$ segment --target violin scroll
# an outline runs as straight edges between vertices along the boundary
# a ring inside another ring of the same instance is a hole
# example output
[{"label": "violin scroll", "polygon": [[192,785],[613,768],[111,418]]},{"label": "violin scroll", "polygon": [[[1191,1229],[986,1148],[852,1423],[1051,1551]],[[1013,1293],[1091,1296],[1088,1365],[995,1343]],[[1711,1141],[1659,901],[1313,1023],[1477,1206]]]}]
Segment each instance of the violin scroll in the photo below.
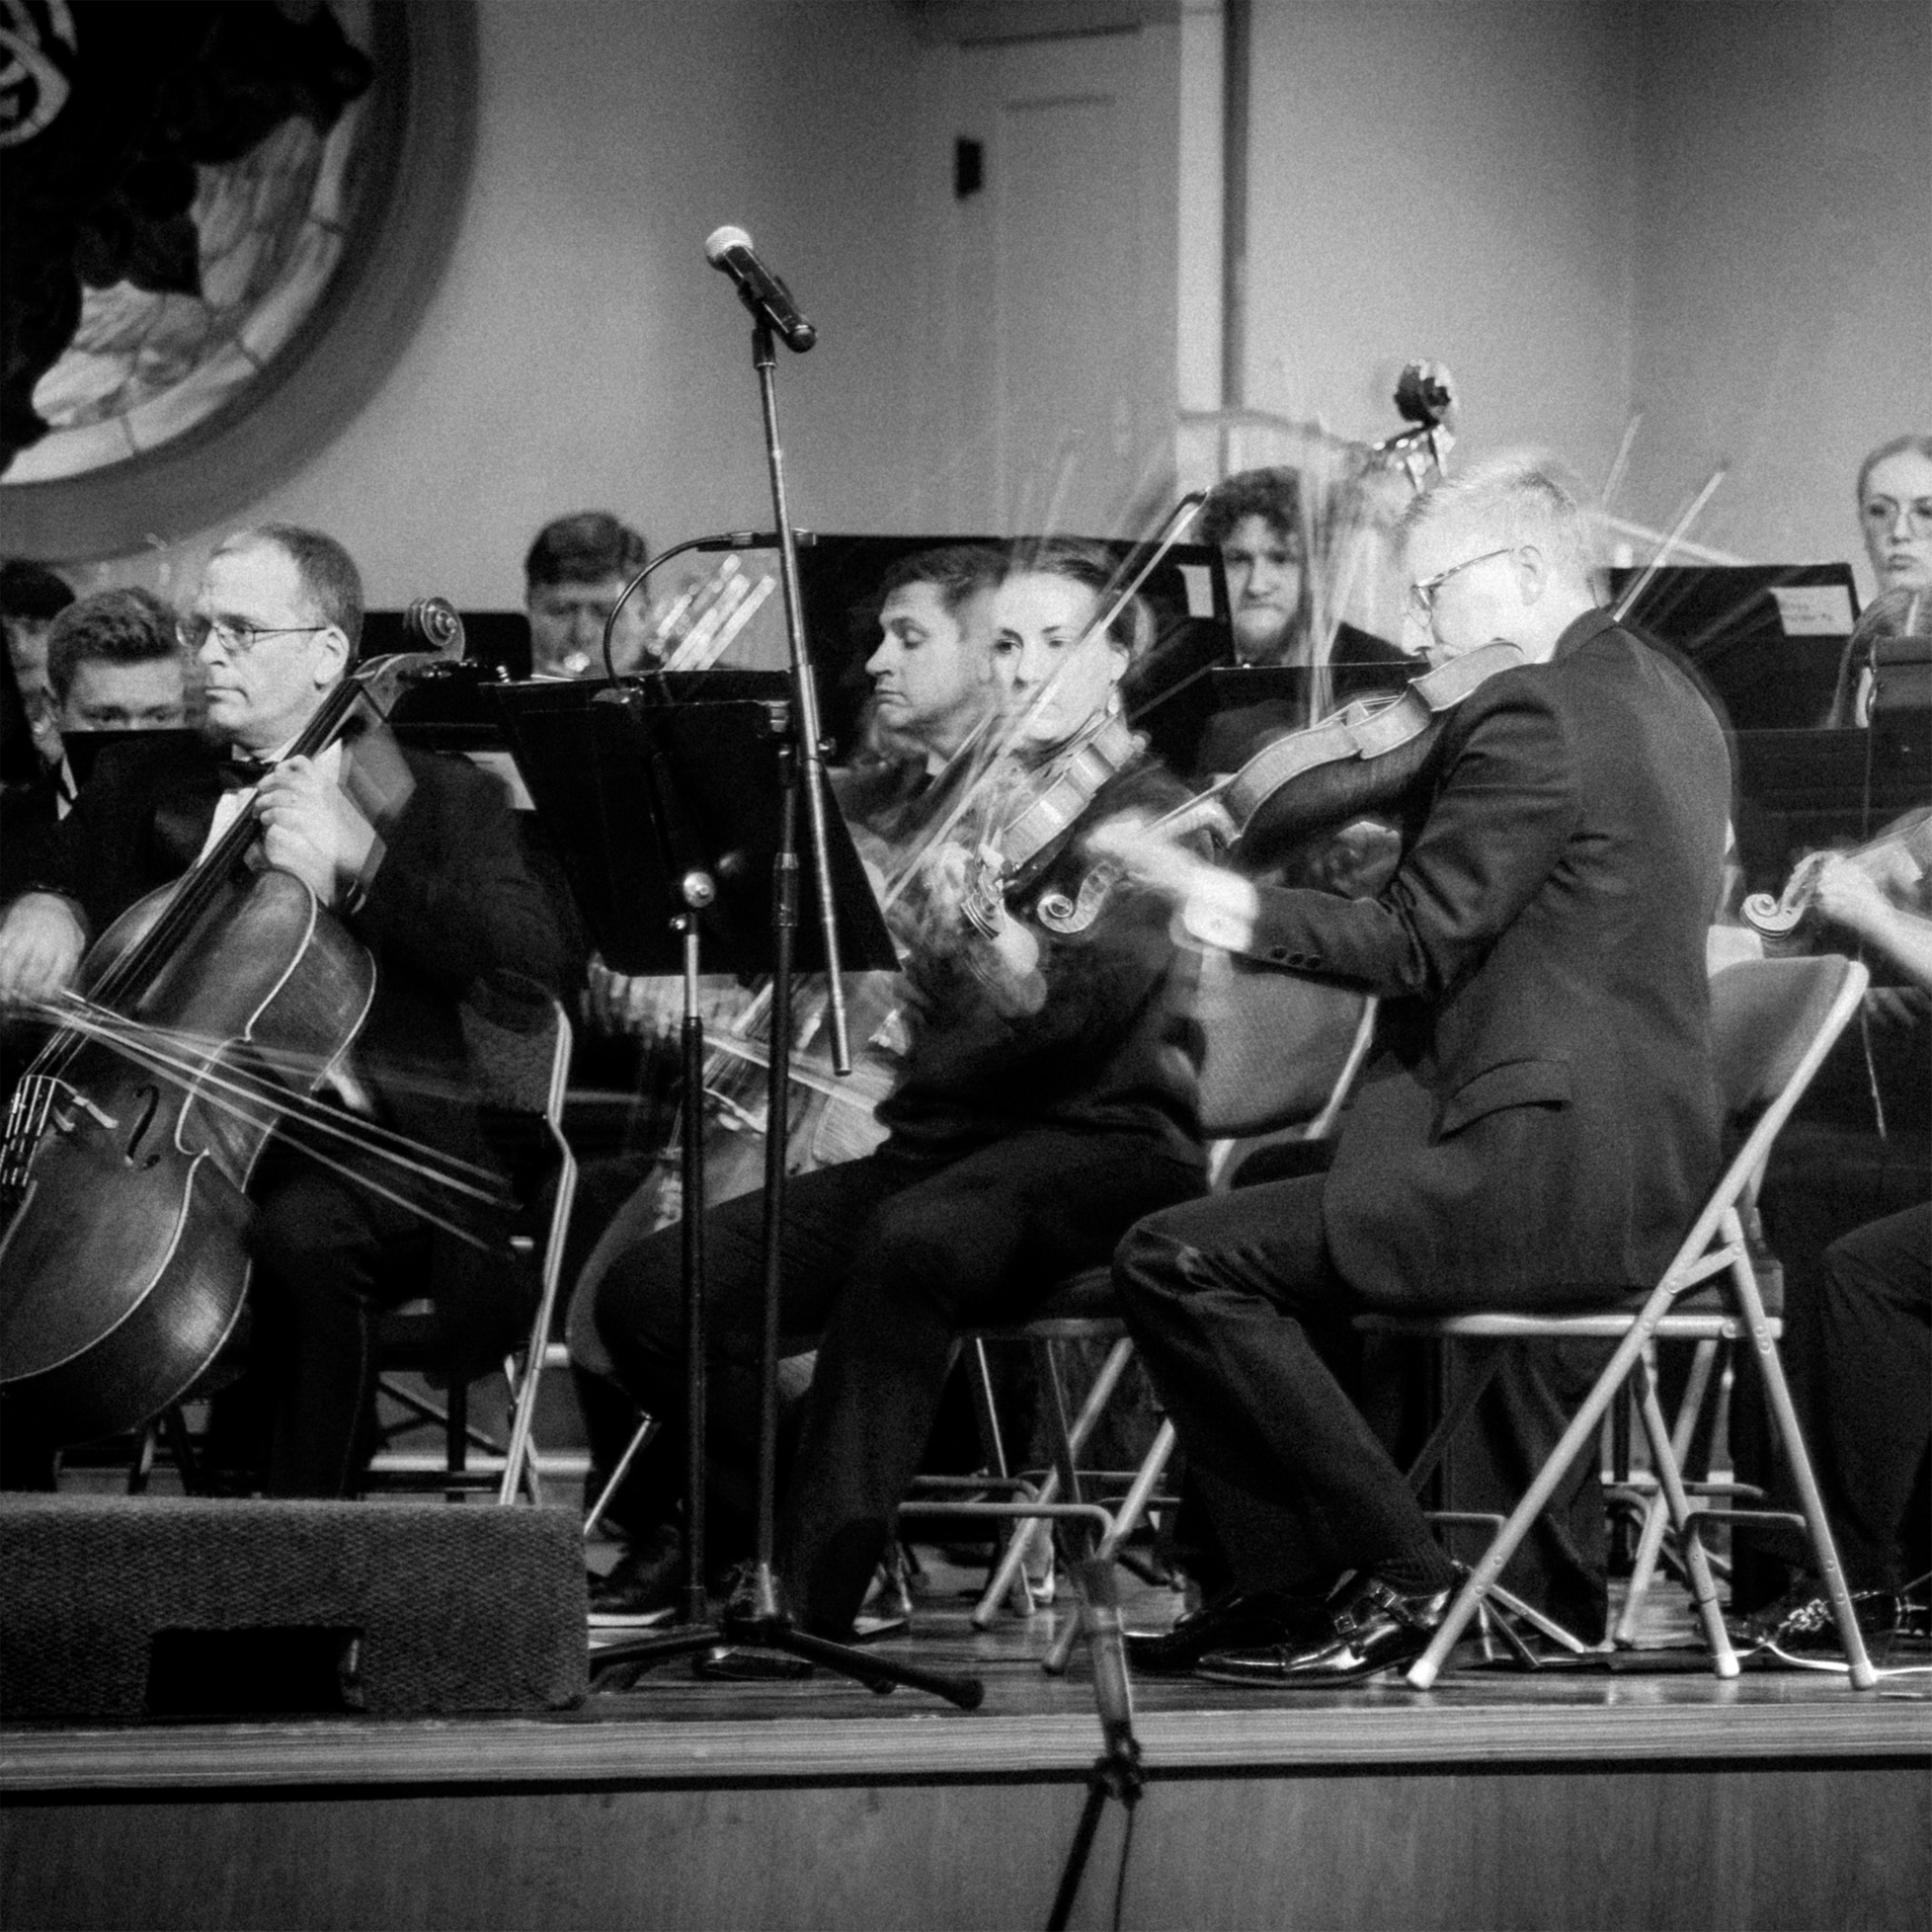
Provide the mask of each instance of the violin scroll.
[{"label": "violin scroll", "polygon": [[1799,860],[1780,894],[1758,893],[1746,897],[1739,910],[1744,924],[1768,942],[1788,941],[1814,913],[1819,878],[1828,860],[1839,855],[1859,867],[1881,890],[1904,898],[1916,894],[1932,865],[1932,808],[1920,808],[1888,825],[1873,841],[1846,852],[1812,851]]}]

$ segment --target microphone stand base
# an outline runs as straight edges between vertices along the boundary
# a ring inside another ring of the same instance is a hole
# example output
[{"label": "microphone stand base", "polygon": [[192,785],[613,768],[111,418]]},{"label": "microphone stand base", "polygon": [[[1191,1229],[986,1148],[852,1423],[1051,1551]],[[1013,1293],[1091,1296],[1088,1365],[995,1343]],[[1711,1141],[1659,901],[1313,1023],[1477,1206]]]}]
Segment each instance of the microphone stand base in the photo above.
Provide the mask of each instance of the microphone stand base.
[{"label": "microphone stand base", "polygon": [[[802,1632],[782,1610],[759,1608],[755,1594],[729,1605],[717,1622],[654,1633],[601,1647],[590,1659],[594,1689],[624,1688],[645,1668],[683,1655],[692,1656],[694,1674],[705,1679],[732,1681],[795,1681],[812,1674],[813,1666],[824,1666],[883,1696],[901,1686],[927,1692],[969,1712],[981,1707],[985,1687],[978,1677],[931,1671]],[[625,1677],[621,1687],[611,1682],[621,1671]]]}]

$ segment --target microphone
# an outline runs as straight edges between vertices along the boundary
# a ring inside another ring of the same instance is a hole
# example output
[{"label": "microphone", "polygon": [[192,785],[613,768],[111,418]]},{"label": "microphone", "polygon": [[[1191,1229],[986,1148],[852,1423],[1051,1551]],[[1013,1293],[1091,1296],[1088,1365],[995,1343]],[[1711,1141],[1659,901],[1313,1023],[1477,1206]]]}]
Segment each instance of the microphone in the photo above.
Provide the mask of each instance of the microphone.
[{"label": "microphone", "polygon": [[803,316],[785,283],[762,262],[747,231],[728,224],[715,230],[705,242],[705,255],[710,264],[733,279],[745,303],[759,319],[767,324],[794,354],[809,351],[817,339],[815,327]]}]

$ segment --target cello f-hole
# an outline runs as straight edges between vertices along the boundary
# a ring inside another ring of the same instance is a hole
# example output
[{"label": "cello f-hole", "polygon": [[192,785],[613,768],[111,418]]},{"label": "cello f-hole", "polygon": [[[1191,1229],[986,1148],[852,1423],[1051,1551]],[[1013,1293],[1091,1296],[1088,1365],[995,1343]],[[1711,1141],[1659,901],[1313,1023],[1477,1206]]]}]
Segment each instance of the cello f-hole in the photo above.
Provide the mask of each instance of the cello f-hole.
[{"label": "cello f-hole", "polygon": [[[161,1096],[159,1087],[145,1084],[137,1092],[141,1110],[123,1152],[123,1162],[132,1167],[139,1158],[142,1144],[153,1122],[160,1105]],[[150,1153],[142,1165],[151,1167],[159,1158],[158,1154]]]}]

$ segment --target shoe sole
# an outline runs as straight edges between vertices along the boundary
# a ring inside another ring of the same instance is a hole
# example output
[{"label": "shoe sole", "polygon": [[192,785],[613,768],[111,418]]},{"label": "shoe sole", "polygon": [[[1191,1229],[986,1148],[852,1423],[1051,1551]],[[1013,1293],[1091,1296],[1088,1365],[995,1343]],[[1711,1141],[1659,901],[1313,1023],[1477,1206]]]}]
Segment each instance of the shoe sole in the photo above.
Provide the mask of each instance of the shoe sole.
[{"label": "shoe sole", "polygon": [[652,1628],[670,1622],[676,1615],[676,1606],[665,1606],[659,1609],[647,1612],[622,1612],[591,1610],[588,1616],[588,1627],[593,1630],[635,1630]]}]

